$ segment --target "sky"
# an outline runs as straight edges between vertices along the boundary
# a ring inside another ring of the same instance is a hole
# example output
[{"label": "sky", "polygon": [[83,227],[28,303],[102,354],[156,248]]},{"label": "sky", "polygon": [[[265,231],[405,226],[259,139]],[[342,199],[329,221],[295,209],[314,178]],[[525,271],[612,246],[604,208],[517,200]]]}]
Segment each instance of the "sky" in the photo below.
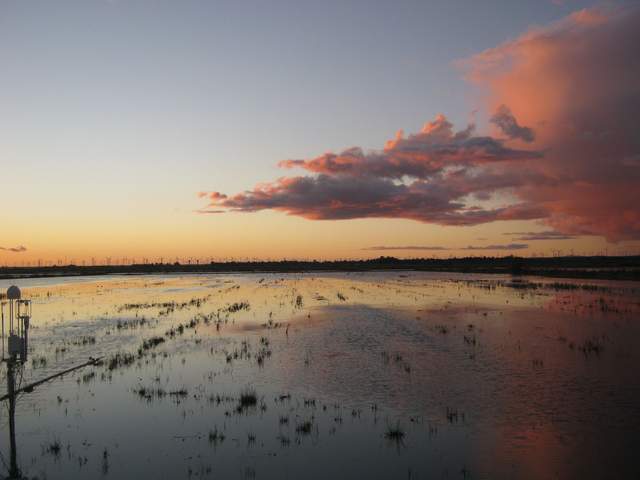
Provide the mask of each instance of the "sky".
[{"label": "sky", "polygon": [[0,0],[0,202],[0,265],[191,259],[367,258],[380,256],[531,255],[562,253],[640,253],[640,137],[634,124],[640,111],[640,67],[636,50],[640,40],[640,16],[637,2],[527,1],[302,1],[88,0],[66,1]]}]

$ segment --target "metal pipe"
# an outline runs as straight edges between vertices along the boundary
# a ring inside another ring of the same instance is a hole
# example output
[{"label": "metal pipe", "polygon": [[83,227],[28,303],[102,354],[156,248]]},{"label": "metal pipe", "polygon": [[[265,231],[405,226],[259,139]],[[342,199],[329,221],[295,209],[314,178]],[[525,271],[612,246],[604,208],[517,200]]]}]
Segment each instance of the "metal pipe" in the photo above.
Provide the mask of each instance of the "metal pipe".
[{"label": "metal pipe", "polygon": [[7,374],[9,405],[9,423],[10,445],[10,468],[9,470],[10,478],[19,478],[20,474],[17,464],[16,452],[15,429],[15,402],[16,398],[15,385],[15,377],[14,373],[15,363],[12,359],[7,364]]},{"label": "metal pipe", "polygon": [[5,349],[4,345],[5,343],[4,314],[4,310],[5,302],[1,302],[0,305],[1,314],[2,320],[2,359],[6,358],[5,357]]},{"label": "metal pipe", "polygon": [[[36,387],[42,384],[59,377],[84,367],[94,365],[98,365],[102,357],[92,358],[88,361],[84,363],[67,369],[61,372],[53,374],[47,377],[30,384],[22,387],[14,391],[14,395],[16,395],[23,392],[28,393],[32,391]],[[0,398],[0,402],[5,400],[10,399],[10,395],[6,394]]]}]

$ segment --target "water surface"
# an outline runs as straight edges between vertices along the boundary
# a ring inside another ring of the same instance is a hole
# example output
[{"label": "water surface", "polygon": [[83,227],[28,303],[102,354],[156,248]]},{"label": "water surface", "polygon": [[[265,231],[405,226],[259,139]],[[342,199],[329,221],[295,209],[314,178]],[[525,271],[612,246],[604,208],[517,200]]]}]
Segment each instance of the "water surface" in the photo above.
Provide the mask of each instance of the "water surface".
[{"label": "water surface", "polygon": [[[512,478],[637,478],[640,468],[633,460],[640,430],[639,322],[640,292],[635,283],[556,280],[481,275],[397,273],[128,276],[20,280],[24,296],[34,300],[29,360],[18,375],[22,385],[86,361],[90,357],[101,357],[101,365],[84,368],[20,396],[16,413],[18,461],[23,474],[30,478]],[[0,440],[4,462],[8,456],[8,431],[4,428]],[[7,424],[7,410],[2,408],[2,425]]]}]

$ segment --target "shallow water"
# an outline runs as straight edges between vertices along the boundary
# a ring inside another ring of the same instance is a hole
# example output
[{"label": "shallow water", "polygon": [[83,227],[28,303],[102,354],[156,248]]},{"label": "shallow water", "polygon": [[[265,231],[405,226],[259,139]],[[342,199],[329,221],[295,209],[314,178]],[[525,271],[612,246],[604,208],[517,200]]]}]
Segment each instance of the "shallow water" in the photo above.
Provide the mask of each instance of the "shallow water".
[{"label": "shallow water", "polygon": [[[102,365],[84,368],[19,396],[16,416],[18,464],[28,478],[612,478],[638,478],[640,467],[634,460],[640,429],[639,321],[640,287],[635,283],[567,281],[475,275],[397,272],[311,275],[219,275],[112,277],[20,280],[23,296],[34,300],[29,359],[17,376],[23,385],[86,361],[90,357],[102,357]],[[2,408],[0,447],[4,462],[8,462],[7,408]],[[255,392],[255,405],[250,395],[241,403],[242,392]]]}]

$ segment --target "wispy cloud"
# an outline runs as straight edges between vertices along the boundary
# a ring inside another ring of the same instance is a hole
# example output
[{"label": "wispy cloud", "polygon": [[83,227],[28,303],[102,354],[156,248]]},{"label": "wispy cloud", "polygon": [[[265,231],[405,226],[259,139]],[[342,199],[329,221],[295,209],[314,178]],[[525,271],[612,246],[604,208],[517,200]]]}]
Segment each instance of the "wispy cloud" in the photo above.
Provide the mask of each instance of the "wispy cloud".
[{"label": "wispy cloud", "polygon": [[205,215],[210,214],[218,214],[225,213],[225,210],[218,210],[202,209],[198,209],[193,211],[196,213]]},{"label": "wispy cloud", "polygon": [[495,244],[483,246],[467,246],[461,250],[521,250],[526,249],[530,246],[528,244],[514,243],[508,244]]},{"label": "wispy cloud", "polygon": [[448,250],[450,249],[442,246],[423,246],[415,245],[413,246],[373,246],[364,248],[361,250],[379,251],[383,251],[404,250],[409,251],[414,250],[425,251],[439,251]]},{"label": "wispy cloud", "polygon": [[495,244],[483,246],[477,246],[455,247],[433,246],[375,246],[363,248],[362,250],[375,251],[435,251],[447,251],[470,250],[520,250],[528,248],[528,244],[513,243],[509,244]]},{"label": "wispy cloud", "polygon": [[575,235],[571,235],[556,231],[552,230],[547,231],[533,232],[532,231],[526,232],[507,232],[503,235],[513,236],[515,240],[527,241],[550,240],[565,240],[574,239],[578,237]]},{"label": "wispy cloud", "polygon": [[20,246],[12,247],[1,247],[0,245],[0,250],[2,251],[6,251],[16,253],[21,253],[27,251],[26,247],[22,245],[18,245]]}]

